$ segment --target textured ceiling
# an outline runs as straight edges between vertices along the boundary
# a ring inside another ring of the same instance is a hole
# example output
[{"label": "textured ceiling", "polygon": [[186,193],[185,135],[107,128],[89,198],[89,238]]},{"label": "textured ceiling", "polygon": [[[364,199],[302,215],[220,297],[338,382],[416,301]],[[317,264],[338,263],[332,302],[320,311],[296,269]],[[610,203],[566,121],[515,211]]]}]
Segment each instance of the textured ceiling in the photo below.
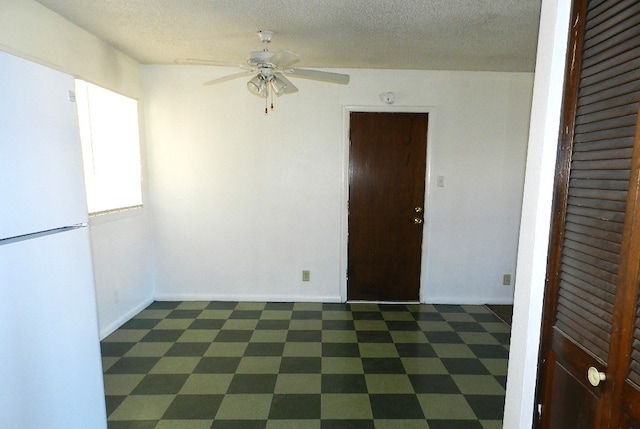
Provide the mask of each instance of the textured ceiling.
[{"label": "textured ceiling", "polygon": [[541,0],[283,0],[275,1],[253,0],[39,0],[40,3],[109,43],[142,63],[161,64],[173,63],[180,58],[198,58],[231,62],[244,62],[249,51],[262,49],[256,30],[271,30],[275,33],[269,50],[285,49],[301,55],[300,67],[370,68],[452,70],[533,71]]}]

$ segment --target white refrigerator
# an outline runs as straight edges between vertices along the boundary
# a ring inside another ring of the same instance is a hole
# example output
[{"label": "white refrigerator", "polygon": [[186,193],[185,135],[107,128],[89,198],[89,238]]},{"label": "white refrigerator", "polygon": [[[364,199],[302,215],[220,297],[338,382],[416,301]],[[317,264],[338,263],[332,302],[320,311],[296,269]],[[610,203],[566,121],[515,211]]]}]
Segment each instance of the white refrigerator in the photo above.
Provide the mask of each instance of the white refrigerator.
[{"label": "white refrigerator", "polygon": [[0,51],[0,428],[31,429],[102,429],[107,427],[94,283],[76,108],[73,95],[74,81],[71,76]]}]

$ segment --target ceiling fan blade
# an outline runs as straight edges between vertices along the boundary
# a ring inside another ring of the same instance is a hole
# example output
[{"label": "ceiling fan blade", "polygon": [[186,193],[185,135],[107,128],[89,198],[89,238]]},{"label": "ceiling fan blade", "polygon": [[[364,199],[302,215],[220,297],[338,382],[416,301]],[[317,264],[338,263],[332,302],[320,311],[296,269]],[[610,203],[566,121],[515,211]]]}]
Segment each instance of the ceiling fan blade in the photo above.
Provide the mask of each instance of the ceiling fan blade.
[{"label": "ceiling fan blade", "polygon": [[245,72],[241,72],[225,76],[208,81],[203,83],[203,86],[207,86],[219,84],[228,81],[238,78],[251,75],[255,73],[252,71],[243,71]]},{"label": "ceiling fan blade", "polygon": [[288,79],[281,74],[283,73],[276,73],[277,78],[283,83],[286,85],[284,91],[276,95],[280,96],[284,94],[290,94],[298,92],[298,88]]},{"label": "ceiling fan blade", "polygon": [[300,60],[299,55],[285,50],[280,50],[271,57],[269,61],[270,62],[281,68],[286,67],[295,63]]},{"label": "ceiling fan blade", "polygon": [[246,64],[235,63],[219,61],[202,59],[185,58],[183,59],[178,59],[175,61],[177,64],[192,65],[203,65],[225,67],[231,67],[238,68],[246,70],[254,70],[254,67]]},{"label": "ceiling fan blade", "polygon": [[325,82],[340,84],[348,84],[350,79],[350,75],[308,69],[284,68],[282,71],[288,75],[295,77],[297,77],[314,80]]}]

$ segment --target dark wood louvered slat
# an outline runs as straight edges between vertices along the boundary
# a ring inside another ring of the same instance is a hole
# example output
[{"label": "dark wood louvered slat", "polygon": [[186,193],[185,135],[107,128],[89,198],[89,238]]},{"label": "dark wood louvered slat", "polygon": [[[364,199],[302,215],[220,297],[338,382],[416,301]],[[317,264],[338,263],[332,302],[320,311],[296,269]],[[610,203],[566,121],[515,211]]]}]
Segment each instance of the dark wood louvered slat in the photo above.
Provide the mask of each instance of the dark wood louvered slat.
[{"label": "dark wood louvered slat", "polygon": [[[587,69],[595,65],[606,61],[612,58],[618,58],[624,61],[624,55],[627,51],[631,51],[638,46],[638,41],[636,36],[638,35],[638,23],[640,23],[640,19],[638,15],[634,15],[633,19],[625,22],[625,26],[613,27],[606,29],[593,38],[588,49],[585,52],[585,56],[583,59],[583,64]],[[636,6],[627,10],[637,13],[640,12],[640,3],[636,3]]]},{"label": "dark wood louvered slat", "polygon": [[[604,287],[600,287],[592,282],[586,281],[584,279],[584,274],[572,267],[564,267],[568,268],[559,275],[562,281],[587,293],[601,301],[601,302],[613,305],[615,296],[614,297],[615,286],[610,284],[605,283]],[[591,278],[587,278],[588,281]]]},{"label": "dark wood louvered slat", "polygon": [[[563,258],[563,269],[559,276],[561,279],[563,275],[569,274],[574,277],[579,279],[586,283],[591,285],[595,288],[599,288],[608,294],[612,296],[615,294],[615,280],[617,280],[616,275],[610,273],[605,270],[599,270],[594,267],[585,266],[578,261],[567,257]],[[607,300],[606,299],[603,295],[603,300]]]},{"label": "dark wood louvered slat", "polygon": [[563,296],[575,302],[580,302],[580,307],[587,309],[593,308],[595,314],[600,314],[601,310],[603,319],[611,324],[611,313],[613,309],[613,300],[611,295],[607,296],[598,295],[590,293],[590,291],[582,289],[570,281],[575,279],[563,275],[561,279],[563,283]]},{"label": "dark wood louvered slat", "polygon": [[[623,129],[627,127],[635,128],[635,115],[630,116],[618,116],[596,121],[591,118],[587,118],[588,122],[577,124],[575,129],[576,137],[583,135],[588,138],[591,133],[601,133],[605,131],[609,132],[613,130]],[[596,116],[593,114],[589,115],[590,116]]]},{"label": "dark wood louvered slat", "polygon": [[620,249],[620,244],[599,238],[592,235],[584,234],[567,229],[566,235],[566,239],[573,242],[578,243],[585,246],[592,247],[601,251],[608,252],[614,260],[618,260],[618,257]]},{"label": "dark wood louvered slat", "polygon": [[[617,16],[620,9],[627,10],[634,5],[619,3],[613,6],[609,2],[596,11],[598,17],[587,31],[588,56],[584,58],[579,92],[590,98],[577,103],[569,185],[567,191],[565,229],[559,277],[556,325],[578,344],[589,343],[595,356],[606,361],[609,351],[609,336],[612,326],[612,317],[622,239],[622,231],[625,214],[636,124],[638,101],[637,94],[640,88],[637,82],[624,74],[628,69],[628,63],[640,54],[639,42],[626,36],[637,32],[629,22],[617,29],[608,16]],[[611,77],[623,75],[621,82],[611,84]],[[618,68],[612,74],[611,67]],[[576,220],[583,225],[571,223]],[[618,42],[623,38],[622,47]]]},{"label": "dark wood louvered slat", "polygon": [[590,188],[574,188],[576,187],[570,189],[570,196],[573,197],[583,199],[598,199],[622,202],[625,202],[625,200],[627,193],[626,191],[618,191],[606,189]]},{"label": "dark wood louvered slat", "polygon": [[584,96],[578,106],[577,115],[579,116],[596,111],[604,110],[613,107],[636,103],[638,100],[638,93],[640,90],[640,82],[636,80],[632,80],[625,84],[612,87],[606,87],[602,86],[598,87],[595,85],[590,88],[594,91],[589,95]]},{"label": "dark wood louvered slat", "polygon": [[604,231],[617,234],[618,234],[620,238],[623,230],[623,225],[618,222],[614,222],[597,218],[583,216],[570,213],[567,216],[567,225],[578,225],[590,227]]},{"label": "dark wood louvered slat", "polygon": [[592,242],[597,243],[595,240],[589,242],[587,238],[584,239],[585,243],[582,243],[574,240],[569,235],[565,241],[566,252],[563,254],[576,260],[613,273],[616,271],[616,266],[619,259],[619,255],[599,248],[591,244]]},{"label": "dark wood louvered slat", "polygon": [[586,235],[613,243],[616,243],[616,247],[619,252],[619,245],[621,238],[621,234],[616,232],[598,228],[591,225],[586,225],[573,221],[568,221],[566,225],[566,230],[577,234]]},{"label": "dark wood louvered slat", "polygon": [[599,159],[601,160],[628,159],[632,154],[633,148],[624,147],[622,148],[616,148],[605,150],[598,150],[591,147],[591,150],[587,150],[576,152],[574,154],[573,160],[578,161]]},{"label": "dark wood louvered slat", "polygon": [[[627,50],[633,49],[637,38],[640,34],[640,15],[635,15],[633,20],[626,21],[624,27],[615,27],[600,34],[598,37],[605,42],[599,43],[594,39],[589,48],[585,50],[584,63],[587,65],[595,63],[613,55],[616,55]],[[636,14],[640,7],[640,3],[636,3]]]},{"label": "dark wood louvered slat", "polygon": [[577,317],[574,312],[563,306],[563,302],[559,302],[558,307],[558,315],[556,327],[560,330],[565,332],[569,338],[577,344],[582,345],[594,355],[604,361],[606,361],[608,353],[607,348],[607,344],[610,339],[604,331],[601,331],[604,338],[599,337],[594,333],[600,330],[589,322]]},{"label": "dark wood louvered slat", "polygon": [[626,5],[634,0],[592,0],[588,2],[587,13],[587,21],[585,27],[585,31],[597,25],[599,25],[604,21],[612,18],[612,14],[619,10],[620,5]]},{"label": "dark wood louvered slat", "polygon": [[[561,120],[552,230],[545,306],[541,382],[541,427],[545,429],[640,429],[640,303],[635,327],[631,328],[633,316],[630,312],[636,298],[640,267],[640,151],[636,137],[640,92],[640,0],[574,0],[570,26],[563,108]],[[586,375],[589,366],[606,373],[606,381],[595,388],[588,383]],[[578,400],[582,405],[572,408],[556,405],[569,403]]]},{"label": "dark wood louvered slat", "polygon": [[621,213],[624,214],[624,210],[620,210],[621,208],[624,209],[624,204],[623,202],[607,200],[597,200],[585,198],[571,197],[569,199],[569,205],[578,207],[595,209],[617,213]]},{"label": "dark wood louvered slat", "polygon": [[[611,106],[612,100],[606,100],[602,105],[609,104],[609,108],[598,110],[588,113],[584,113],[576,118],[577,127],[575,132],[589,132],[595,130],[603,129],[602,126],[610,127],[615,126],[633,126],[636,112],[638,107],[636,102],[618,106]],[[607,121],[606,125],[601,121]]]}]

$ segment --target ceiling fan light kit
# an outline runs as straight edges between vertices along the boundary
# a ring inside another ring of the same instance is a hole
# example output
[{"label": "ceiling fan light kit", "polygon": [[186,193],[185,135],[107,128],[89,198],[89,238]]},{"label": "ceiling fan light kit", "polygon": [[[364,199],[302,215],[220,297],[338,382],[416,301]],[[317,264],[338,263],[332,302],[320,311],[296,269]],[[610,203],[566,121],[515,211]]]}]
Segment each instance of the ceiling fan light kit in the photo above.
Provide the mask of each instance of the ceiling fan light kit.
[{"label": "ceiling fan light kit", "polygon": [[[286,74],[293,77],[346,85],[349,81],[349,75],[315,70],[290,67],[299,61],[299,55],[288,51],[281,50],[274,53],[268,50],[268,45],[271,41],[274,32],[266,30],[260,30],[258,35],[263,44],[263,50],[250,52],[246,65],[206,60],[189,59],[178,61],[180,63],[232,67],[240,68],[244,71],[205,82],[204,85],[214,85],[241,77],[253,75],[246,84],[250,93],[265,99],[265,103],[271,96],[271,109],[273,109],[273,93],[277,96],[298,92],[298,88],[283,75]],[[265,105],[265,115],[269,110]]]}]

